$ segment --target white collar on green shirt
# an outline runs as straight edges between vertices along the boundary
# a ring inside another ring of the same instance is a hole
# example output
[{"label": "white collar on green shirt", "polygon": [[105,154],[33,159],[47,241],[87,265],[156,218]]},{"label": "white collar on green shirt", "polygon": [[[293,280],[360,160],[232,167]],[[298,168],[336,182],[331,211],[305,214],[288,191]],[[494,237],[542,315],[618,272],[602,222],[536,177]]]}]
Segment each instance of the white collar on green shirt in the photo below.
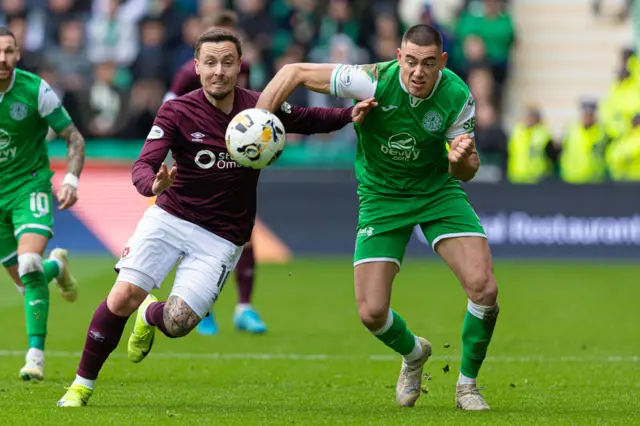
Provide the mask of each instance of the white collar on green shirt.
[{"label": "white collar on green shirt", "polygon": [[401,74],[399,74],[399,82],[403,90],[409,95],[410,101],[411,106],[415,108],[419,105],[422,101],[430,99],[435,92],[441,80],[442,76],[442,71],[439,71],[438,77],[430,94],[425,98],[420,98],[410,95],[408,90],[404,84],[401,78]]}]

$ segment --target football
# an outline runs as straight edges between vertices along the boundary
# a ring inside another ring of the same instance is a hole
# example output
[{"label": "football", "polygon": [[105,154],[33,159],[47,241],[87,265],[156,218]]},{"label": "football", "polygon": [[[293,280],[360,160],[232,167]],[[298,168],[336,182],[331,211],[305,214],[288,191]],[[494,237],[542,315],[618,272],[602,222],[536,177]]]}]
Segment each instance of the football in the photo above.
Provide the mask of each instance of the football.
[{"label": "football", "polygon": [[230,121],[225,134],[226,146],[229,154],[240,166],[256,169],[262,169],[274,163],[283,152],[286,136],[283,124],[277,116],[267,110],[252,108],[239,113]]}]

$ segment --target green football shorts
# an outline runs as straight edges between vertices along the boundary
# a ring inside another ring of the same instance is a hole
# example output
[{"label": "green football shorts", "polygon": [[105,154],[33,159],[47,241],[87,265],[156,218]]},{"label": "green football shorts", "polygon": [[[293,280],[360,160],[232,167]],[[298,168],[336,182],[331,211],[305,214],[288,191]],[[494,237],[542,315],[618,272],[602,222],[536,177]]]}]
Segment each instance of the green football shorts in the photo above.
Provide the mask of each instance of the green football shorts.
[{"label": "green football shorts", "polygon": [[486,238],[485,232],[464,191],[459,188],[448,188],[432,194],[421,196],[399,197],[376,194],[361,194],[358,225],[354,257],[354,266],[363,263],[379,261],[395,262],[400,268],[408,244],[414,228],[419,225],[427,240],[433,249],[440,240],[448,238],[466,236],[478,236]]},{"label": "green football shorts", "polygon": [[0,263],[7,267],[17,263],[17,242],[24,233],[35,233],[49,238],[53,237],[52,191],[50,181],[37,185],[31,184],[10,195],[0,198]]}]

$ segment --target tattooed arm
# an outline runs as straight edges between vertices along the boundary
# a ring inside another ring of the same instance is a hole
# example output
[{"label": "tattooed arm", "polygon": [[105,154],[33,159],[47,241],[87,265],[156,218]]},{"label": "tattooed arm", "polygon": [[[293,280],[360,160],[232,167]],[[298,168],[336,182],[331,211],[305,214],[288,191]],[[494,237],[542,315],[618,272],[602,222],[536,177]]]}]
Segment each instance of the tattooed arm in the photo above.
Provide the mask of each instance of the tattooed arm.
[{"label": "tattooed arm", "polygon": [[168,332],[174,337],[182,337],[186,335],[197,326],[201,319],[189,306],[184,300],[177,296],[169,296],[169,297],[164,307],[163,316],[165,326]]},{"label": "tattooed arm", "polygon": [[84,139],[74,124],[71,118],[56,93],[46,81],[41,80],[38,95],[38,112],[41,118],[55,131],[57,135],[65,139],[68,147],[68,169],[57,196],[61,204],[60,209],[66,209],[74,205],[77,200],[78,179],[83,167],[85,155],[85,143]]},{"label": "tattooed arm", "polygon": [[78,180],[84,164],[85,158],[85,141],[75,125],[73,123],[57,134],[61,137],[64,138],[68,147],[68,157],[67,172],[62,185],[58,193],[58,199],[61,204],[60,209],[65,209],[74,205],[78,199],[77,194]]}]

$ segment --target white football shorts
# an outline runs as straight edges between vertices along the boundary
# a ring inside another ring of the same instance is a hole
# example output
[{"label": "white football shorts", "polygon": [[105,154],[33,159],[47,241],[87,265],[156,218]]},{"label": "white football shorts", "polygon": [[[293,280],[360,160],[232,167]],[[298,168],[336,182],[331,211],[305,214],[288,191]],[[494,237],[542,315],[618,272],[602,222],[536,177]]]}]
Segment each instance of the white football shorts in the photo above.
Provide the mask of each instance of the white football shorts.
[{"label": "white football shorts", "polygon": [[119,273],[118,281],[129,282],[149,292],[160,287],[163,281],[180,259],[171,295],[181,297],[201,318],[206,315],[220,294],[229,275],[234,269],[242,251],[242,247],[236,245],[193,223],[176,217],[154,205],[147,209],[123,251],[121,258],[116,265],[116,269]]}]

